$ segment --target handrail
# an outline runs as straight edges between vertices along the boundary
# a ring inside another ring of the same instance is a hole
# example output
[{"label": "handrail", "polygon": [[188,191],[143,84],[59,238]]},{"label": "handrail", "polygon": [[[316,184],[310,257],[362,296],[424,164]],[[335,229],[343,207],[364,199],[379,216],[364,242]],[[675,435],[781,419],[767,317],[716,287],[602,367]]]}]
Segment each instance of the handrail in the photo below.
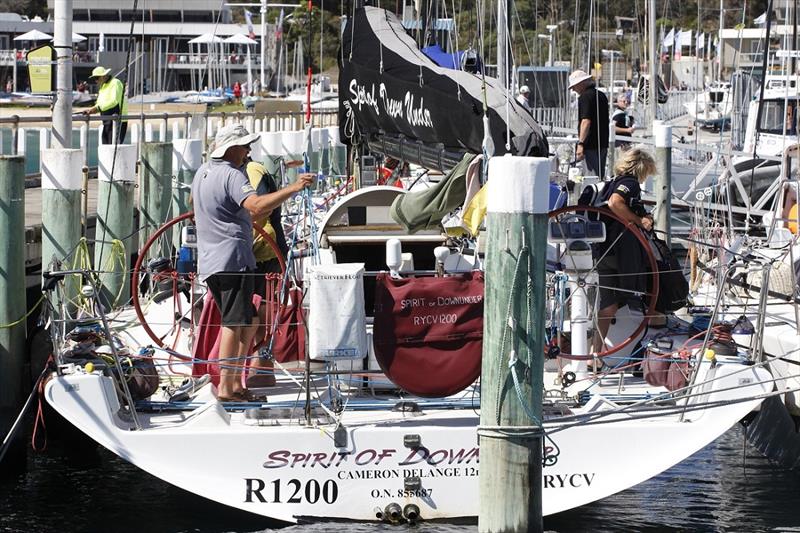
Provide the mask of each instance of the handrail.
[{"label": "handrail", "polygon": [[[200,115],[211,118],[224,118],[234,115],[243,119],[251,117],[256,118],[264,117],[269,118],[304,118],[304,111],[278,111],[267,113],[257,113],[253,110],[243,110],[232,113],[228,111],[166,112],[158,112],[121,115],[108,115],[104,116],[96,115],[83,116],[77,115],[73,117],[73,122],[84,123],[123,119],[124,120],[155,120],[174,119],[185,119]],[[53,120],[51,115],[33,116],[14,116],[0,116],[0,125],[9,124],[16,125],[30,123],[49,123]],[[338,110],[315,111],[313,115],[327,118],[338,117]]]}]

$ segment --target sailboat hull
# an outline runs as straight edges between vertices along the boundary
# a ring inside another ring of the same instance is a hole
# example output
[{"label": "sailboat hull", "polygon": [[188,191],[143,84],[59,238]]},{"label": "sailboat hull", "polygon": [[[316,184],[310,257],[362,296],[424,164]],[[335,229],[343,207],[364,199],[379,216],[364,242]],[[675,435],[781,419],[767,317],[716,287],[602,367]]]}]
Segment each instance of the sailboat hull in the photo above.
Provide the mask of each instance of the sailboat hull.
[{"label": "sailboat hull", "polygon": [[[167,482],[198,495],[236,508],[290,523],[303,516],[376,521],[390,503],[419,506],[421,519],[468,517],[477,515],[480,443],[477,434],[478,414],[464,399],[449,406],[446,400],[415,413],[382,408],[367,403],[343,414],[341,430],[319,410],[314,413],[311,426],[297,424],[303,406],[251,409],[249,415],[228,412],[213,397],[210,385],[199,392],[198,407],[191,411],[152,410],[139,413],[141,430],[121,412],[113,382],[108,376],[78,372],[51,378],[44,391],[48,402],[74,425],[115,454]],[[760,403],[754,396],[767,392],[768,371],[732,363],[709,369],[696,410],[672,407],[659,412],[618,411],[615,405],[599,397],[586,408],[598,414],[594,422],[549,423],[545,455],[551,457],[543,473],[543,514],[553,514],[601,499],[653,477],[707,445]],[[703,407],[702,402],[714,402],[712,407]]]}]

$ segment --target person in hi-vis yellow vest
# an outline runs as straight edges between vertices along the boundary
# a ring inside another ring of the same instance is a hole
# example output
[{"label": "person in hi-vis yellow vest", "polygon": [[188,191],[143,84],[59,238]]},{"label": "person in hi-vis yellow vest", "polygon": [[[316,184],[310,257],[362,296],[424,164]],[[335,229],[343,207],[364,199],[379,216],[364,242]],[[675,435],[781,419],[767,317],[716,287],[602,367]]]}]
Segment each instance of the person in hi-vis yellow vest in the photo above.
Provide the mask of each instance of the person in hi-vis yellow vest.
[{"label": "person in hi-vis yellow vest", "polygon": [[[127,100],[125,96],[125,87],[122,81],[112,76],[110,69],[99,66],[94,68],[90,77],[96,80],[98,87],[98,94],[96,102],[93,107],[82,112],[88,116],[99,111],[102,116],[127,115],[128,111]],[[112,120],[103,120],[102,144],[112,144],[113,127]],[[127,119],[123,119],[118,124],[118,142],[123,143],[127,130]]]}]

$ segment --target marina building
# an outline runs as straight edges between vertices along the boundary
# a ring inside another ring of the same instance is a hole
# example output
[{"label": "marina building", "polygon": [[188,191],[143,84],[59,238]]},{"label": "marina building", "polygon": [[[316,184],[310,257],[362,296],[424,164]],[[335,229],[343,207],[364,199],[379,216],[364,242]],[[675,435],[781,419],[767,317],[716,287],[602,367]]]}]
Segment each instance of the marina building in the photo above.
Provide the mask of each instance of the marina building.
[{"label": "marina building", "polygon": [[[130,0],[73,0],[73,32],[81,37],[74,43],[73,59],[76,84],[87,79],[92,69],[101,64],[117,72],[123,72],[128,61],[128,81],[132,93],[211,88],[247,79],[248,62],[254,78],[261,78],[261,56],[265,57],[264,76],[269,79],[274,48],[271,44],[275,32],[274,25],[236,23],[234,19],[244,21],[243,11],[234,16],[233,9],[246,10],[242,7],[233,8],[216,0],[164,0],[148,3],[143,10],[132,11]],[[0,14],[0,70],[0,79],[13,78],[13,64],[16,68],[18,82],[16,90],[25,90],[25,53],[31,48],[48,42],[46,40],[30,41],[14,41],[15,37],[34,29],[52,36],[55,0],[48,0],[47,20],[29,20],[17,14]],[[267,37],[267,45],[262,56],[261,44],[262,31]],[[254,17],[258,16],[259,4],[255,2],[250,10]],[[223,42],[234,36],[238,43]]]}]

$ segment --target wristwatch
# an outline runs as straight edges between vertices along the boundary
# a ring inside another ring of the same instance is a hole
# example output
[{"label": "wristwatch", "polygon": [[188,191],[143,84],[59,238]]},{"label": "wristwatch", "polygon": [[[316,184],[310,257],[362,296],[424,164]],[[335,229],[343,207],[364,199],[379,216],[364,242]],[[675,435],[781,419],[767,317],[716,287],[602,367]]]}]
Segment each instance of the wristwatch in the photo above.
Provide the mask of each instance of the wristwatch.
[{"label": "wristwatch", "polygon": [[584,144],[584,142],[583,141],[579,141],[578,140],[577,145],[583,146]]}]

